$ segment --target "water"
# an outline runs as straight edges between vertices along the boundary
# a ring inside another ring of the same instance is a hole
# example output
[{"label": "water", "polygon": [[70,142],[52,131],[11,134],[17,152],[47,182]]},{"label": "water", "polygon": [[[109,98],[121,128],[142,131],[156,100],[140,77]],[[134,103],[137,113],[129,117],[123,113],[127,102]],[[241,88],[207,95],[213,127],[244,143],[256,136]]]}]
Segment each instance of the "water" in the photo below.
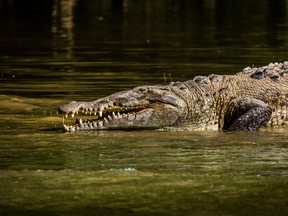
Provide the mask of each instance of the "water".
[{"label": "water", "polygon": [[271,62],[287,60],[287,2],[259,1],[242,1],[233,4],[229,1],[144,1],[40,1],[2,1],[0,3],[0,127],[0,215],[214,215],[287,215],[288,211],[288,155],[287,129],[262,130],[250,133],[242,132],[225,133],[221,132],[170,132],[148,131],[91,131],[68,134],[62,132],[62,119],[56,111],[59,106],[70,100],[93,100],[111,93],[140,85],[166,84],[171,81],[191,79],[194,75],[219,74],[232,74],[247,66],[260,66]]},{"label": "water", "polygon": [[28,214],[52,213],[63,214],[130,214],[134,215],[151,214],[176,215],[180,214],[221,215],[247,214],[253,212],[260,215],[269,215],[272,211],[277,215],[285,215],[287,208],[287,186],[288,181],[287,156],[287,135],[283,131],[250,133],[179,133],[170,133],[151,131],[118,131],[90,132],[67,134],[52,132],[27,132],[13,136],[5,135],[1,136],[1,203],[2,211],[12,213],[26,212]]}]

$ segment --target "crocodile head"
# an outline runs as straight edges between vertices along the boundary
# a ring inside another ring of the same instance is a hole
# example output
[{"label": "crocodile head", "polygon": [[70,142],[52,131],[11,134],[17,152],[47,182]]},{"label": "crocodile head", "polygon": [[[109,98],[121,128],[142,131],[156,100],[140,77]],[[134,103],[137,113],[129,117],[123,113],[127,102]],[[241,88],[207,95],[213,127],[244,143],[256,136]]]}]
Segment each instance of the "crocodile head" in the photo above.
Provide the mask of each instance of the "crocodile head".
[{"label": "crocodile head", "polygon": [[[94,130],[109,129],[158,129],[175,125],[178,119],[183,113],[187,105],[175,92],[172,86],[141,86],[130,90],[118,92],[106,97],[90,102],[79,102],[73,101],[64,105],[59,108],[59,113],[63,115],[63,120],[64,130],[72,132],[82,130]],[[64,122],[65,118],[72,118],[77,118],[71,125]]]}]

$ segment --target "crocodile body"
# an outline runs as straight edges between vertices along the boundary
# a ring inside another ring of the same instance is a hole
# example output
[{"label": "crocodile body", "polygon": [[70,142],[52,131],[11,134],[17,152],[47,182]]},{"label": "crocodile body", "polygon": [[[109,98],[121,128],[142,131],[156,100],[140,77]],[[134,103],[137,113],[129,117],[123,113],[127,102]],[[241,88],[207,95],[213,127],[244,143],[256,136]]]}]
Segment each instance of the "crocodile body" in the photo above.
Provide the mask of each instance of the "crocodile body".
[{"label": "crocodile body", "polygon": [[119,129],[152,129],[175,130],[253,130],[263,127],[276,127],[288,125],[288,61],[281,63],[271,63],[268,65],[257,68],[248,67],[239,72],[234,75],[218,75],[212,74],[208,76],[196,76],[193,80],[189,80],[184,82],[172,82],[168,85],[164,86],[144,86],[136,87],[130,90],[118,92],[106,97],[90,102],[79,102],[73,101],[60,107],[59,112],[68,117],[73,117],[81,114],[89,117],[84,119],[77,117],[75,123],[68,125],[64,125],[64,130],[69,132],[84,130]]}]

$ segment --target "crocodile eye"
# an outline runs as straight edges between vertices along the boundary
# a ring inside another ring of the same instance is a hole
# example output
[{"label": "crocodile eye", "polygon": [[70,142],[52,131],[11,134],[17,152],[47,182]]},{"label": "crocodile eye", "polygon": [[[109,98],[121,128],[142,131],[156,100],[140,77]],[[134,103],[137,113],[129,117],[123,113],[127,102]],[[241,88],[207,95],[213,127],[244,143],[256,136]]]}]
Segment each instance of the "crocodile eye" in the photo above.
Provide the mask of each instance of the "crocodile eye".
[{"label": "crocodile eye", "polygon": [[148,92],[148,89],[144,87],[140,87],[137,89],[137,93],[142,94],[144,94]]}]

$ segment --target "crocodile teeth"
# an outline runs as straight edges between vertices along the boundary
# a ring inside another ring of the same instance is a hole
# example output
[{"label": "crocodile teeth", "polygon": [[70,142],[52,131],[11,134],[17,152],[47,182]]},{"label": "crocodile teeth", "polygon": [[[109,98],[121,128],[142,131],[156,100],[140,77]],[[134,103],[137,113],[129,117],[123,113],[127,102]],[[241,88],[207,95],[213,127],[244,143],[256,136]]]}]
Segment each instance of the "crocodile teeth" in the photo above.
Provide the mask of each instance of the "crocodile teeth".
[{"label": "crocodile teeth", "polygon": [[[81,107],[77,110],[71,110],[70,112],[63,114],[63,119],[64,131],[69,132],[85,130],[94,129],[102,129],[111,127],[113,128],[118,121],[122,121],[124,119],[130,120],[135,113],[143,108],[142,106],[137,107],[137,106],[126,107],[117,105],[113,106],[112,101],[111,103],[107,102],[99,104],[98,108],[95,104],[89,105],[91,106],[86,105]],[[93,116],[90,120],[85,118],[83,119],[77,117],[75,123],[70,125],[64,123],[64,119],[70,117],[74,118],[79,114],[83,113],[82,115],[89,114]]]},{"label": "crocodile teeth", "polygon": [[69,127],[64,124],[64,129],[67,133],[69,131]]},{"label": "crocodile teeth", "polygon": [[115,113],[116,112],[112,112],[112,118],[116,119],[117,117]]},{"label": "crocodile teeth", "polygon": [[103,122],[101,121],[98,122],[98,126],[99,128],[103,127]]},{"label": "crocodile teeth", "polygon": [[81,119],[79,119],[79,123],[78,121],[80,128],[83,128],[84,127],[83,122],[83,120]]}]

